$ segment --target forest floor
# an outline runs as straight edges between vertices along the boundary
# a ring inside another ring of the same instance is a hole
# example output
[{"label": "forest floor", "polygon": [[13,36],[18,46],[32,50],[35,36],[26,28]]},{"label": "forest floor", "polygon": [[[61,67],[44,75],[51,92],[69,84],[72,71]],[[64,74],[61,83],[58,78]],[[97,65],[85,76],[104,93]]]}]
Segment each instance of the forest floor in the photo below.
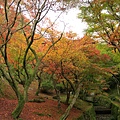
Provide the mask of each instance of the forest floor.
[{"label": "forest floor", "polygon": [[[36,88],[37,88],[36,83],[33,83],[30,88],[29,91],[29,100],[31,100],[37,98],[42,98],[46,101],[40,103],[32,102],[27,102],[24,107],[24,108],[20,116],[21,119],[19,120],[59,120],[61,116],[65,111],[68,105],[61,103],[61,108],[58,108],[58,102],[52,97],[56,94],[49,94],[49,95],[41,93],[40,94],[39,96],[35,96]],[[4,94],[1,98],[0,96],[0,120],[13,120],[12,116],[11,115],[12,112],[15,108],[17,104],[17,101],[14,94],[13,93],[12,89],[7,85],[5,85],[4,88]],[[69,120],[76,120],[82,113],[82,111],[81,111],[76,108],[72,108],[72,109],[68,118],[66,119]]]}]

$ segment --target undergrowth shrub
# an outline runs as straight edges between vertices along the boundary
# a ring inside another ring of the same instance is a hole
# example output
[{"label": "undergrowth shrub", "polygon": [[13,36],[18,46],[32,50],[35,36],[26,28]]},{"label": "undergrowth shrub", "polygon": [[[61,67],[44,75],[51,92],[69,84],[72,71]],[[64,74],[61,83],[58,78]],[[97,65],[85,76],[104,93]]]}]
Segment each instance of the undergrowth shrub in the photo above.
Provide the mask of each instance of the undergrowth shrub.
[{"label": "undergrowth shrub", "polygon": [[41,92],[44,93],[51,93],[54,88],[53,83],[49,80],[44,80],[41,85]]}]

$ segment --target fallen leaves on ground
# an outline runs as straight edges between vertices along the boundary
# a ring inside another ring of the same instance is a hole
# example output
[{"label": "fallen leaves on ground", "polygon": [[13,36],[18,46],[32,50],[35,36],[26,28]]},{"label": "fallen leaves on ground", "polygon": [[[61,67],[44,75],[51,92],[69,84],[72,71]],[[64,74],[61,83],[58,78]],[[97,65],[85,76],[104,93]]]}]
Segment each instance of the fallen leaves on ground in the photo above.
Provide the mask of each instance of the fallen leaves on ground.
[{"label": "fallen leaves on ground", "polygon": [[[26,103],[22,112],[20,116],[21,119],[22,117],[22,120],[59,120],[61,115],[62,115],[67,107],[67,105],[63,104],[61,104],[61,109],[60,109],[56,106],[58,105],[57,101],[48,99],[45,99],[45,102],[38,103],[28,102]],[[11,115],[12,112],[15,108],[17,104],[17,100],[10,100],[6,98],[0,98],[0,120],[13,120],[13,119]],[[75,108],[73,108],[70,113],[69,118],[68,116],[67,120],[74,120],[80,116],[81,112],[81,111]]]}]

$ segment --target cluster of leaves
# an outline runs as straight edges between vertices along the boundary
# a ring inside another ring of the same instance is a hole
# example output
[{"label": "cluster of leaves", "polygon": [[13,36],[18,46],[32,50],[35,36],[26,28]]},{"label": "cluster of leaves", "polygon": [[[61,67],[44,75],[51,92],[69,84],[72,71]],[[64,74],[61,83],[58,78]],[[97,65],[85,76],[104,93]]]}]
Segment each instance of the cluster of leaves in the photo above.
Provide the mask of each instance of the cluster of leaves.
[{"label": "cluster of leaves", "polygon": [[[82,85],[83,83],[87,85],[89,84],[89,81],[92,82],[96,83],[99,80],[104,79],[104,77],[101,77],[102,75],[107,76],[107,70],[102,68],[107,67],[105,66],[104,65],[111,60],[108,54],[101,54],[101,53],[96,47],[96,42],[90,38],[91,37],[86,36],[79,40],[73,40],[67,39],[67,36],[64,36],[59,43],[56,44],[50,51],[43,60],[44,65],[43,70],[45,72],[53,75],[53,79],[55,79],[56,83],[64,83],[66,90],[68,89],[73,92],[74,92],[77,87],[77,86],[80,81]],[[85,85],[82,86],[84,86],[83,89],[85,88]],[[68,83],[68,87],[67,89],[67,85]]]},{"label": "cluster of leaves", "polygon": [[111,73],[111,77],[106,78],[106,81],[109,83],[110,87],[110,88],[115,89],[117,85],[118,87],[120,83],[119,84],[120,70],[120,59],[119,52],[116,52],[106,44],[98,44],[97,47],[101,52],[102,54],[106,54],[110,56],[111,60],[105,64],[104,65],[102,64],[104,66],[110,69],[108,69],[108,72]]},{"label": "cluster of leaves", "polygon": [[119,38],[120,30],[120,13],[119,15],[120,7],[120,1],[118,0],[109,0],[111,1],[105,0],[94,0],[84,4],[82,5],[84,6],[80,7],[81,12],[79,13],[78,17],[83,19],[83,21],[87,22],[88,26],[88,28],[86,30],[87,33],[93,37],[97,39],[99,38],[100,41],[104,40],[105,41],[109,44],[113,46],[113,47],[118,49],[120,53],[120,36]]}]

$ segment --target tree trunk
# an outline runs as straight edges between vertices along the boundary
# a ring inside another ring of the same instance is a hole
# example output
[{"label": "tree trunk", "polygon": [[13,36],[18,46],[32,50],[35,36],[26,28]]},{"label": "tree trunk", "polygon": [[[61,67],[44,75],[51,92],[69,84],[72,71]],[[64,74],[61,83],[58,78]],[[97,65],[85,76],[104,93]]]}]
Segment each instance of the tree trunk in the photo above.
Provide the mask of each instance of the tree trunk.
[{"label": "tree trunk", "polygon": [[67,95],[65,103],[68,104],[69,103],[70,95],[70,91],[68,89],[67,94]]},{"label": "tree trunk", "polygon": [[67,95],[65,103],[68,104],[69,103],[70,95],[70,89],[68,83],[67,84],[66,88],[67,92],[66,90],[67,94]]},{"label": "tree trunk", "polygon": [[40,92],[41,84],[41,80],[39,78],[38,83],[38,87],[36,92],[35,95],[38,96]]},{"label": "tree trunk", "polygon": [[55,91],[57,96],[58,104],[58,108],[61,108],[60,95],[60,90],[57,90],[56,83],[56,82],[53,78],[53,83]]},{"label": "tree trunk", "polygon": [[23,95],[20,95],[18,102],[18,104],[14,111],[12,113],[12,117],[15,119],[17,119],[21,113],[23,108],[25,104],[25,100]]},{"label": "tree trunk", "polygon": [[79,83],[78,87],[74,96],[71,103],[70,104],[63,115],[61,116],[60,120],[66,120],[68,116],[70,111],[75,103],[79,95],[81,84]]},{"label": "tree trunk", "polygon": [[28,90],[29,86],[28,88],[29,85],[25,87],[24,90],[24,94],[23,95],[19,93],[18,102],[17,106],[13,112],[12,113],[12,117],[15,119],[19,118],[20,115],[23,109],[28,97]]}]

